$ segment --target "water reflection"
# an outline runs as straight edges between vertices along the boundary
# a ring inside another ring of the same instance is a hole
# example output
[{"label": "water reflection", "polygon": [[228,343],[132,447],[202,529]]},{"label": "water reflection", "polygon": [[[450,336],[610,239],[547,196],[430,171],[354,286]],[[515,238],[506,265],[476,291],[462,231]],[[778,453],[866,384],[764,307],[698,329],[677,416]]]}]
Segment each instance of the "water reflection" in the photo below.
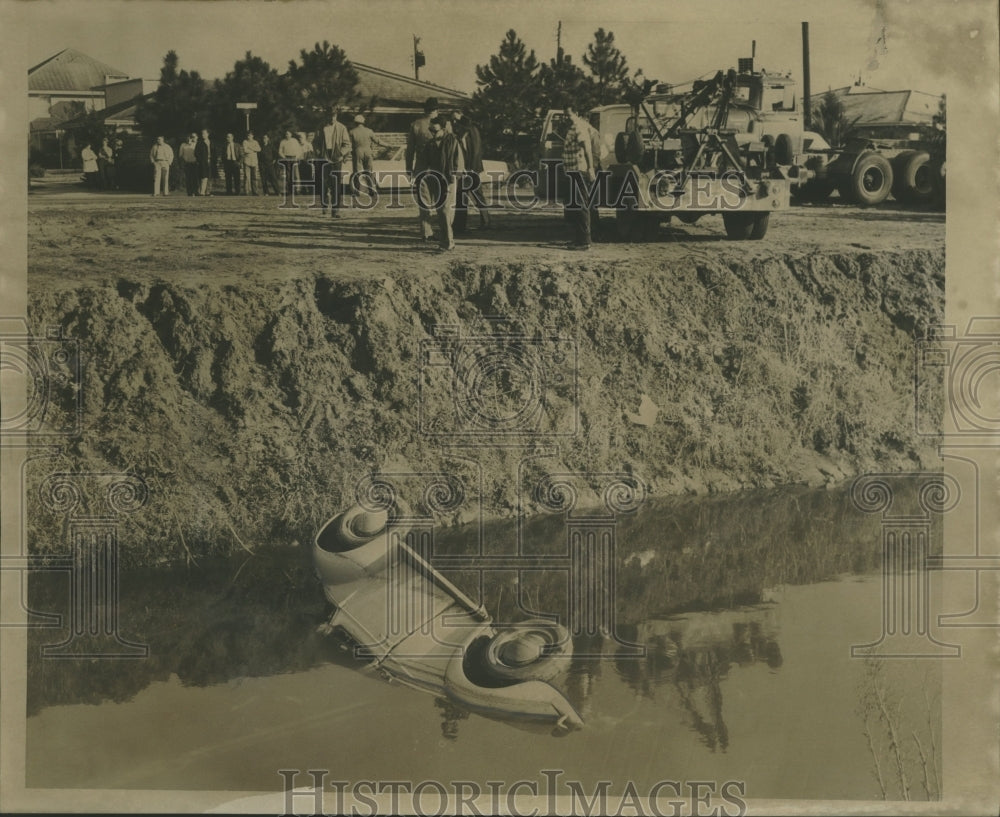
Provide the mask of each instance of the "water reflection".
[{"label": "water reflection", "polygon": [[[779,635],[765,611],[750,612],[774,585],[816,582],[844,572],[867,572],[877,569],[880,551],[878,522],[852,509],[843,491],[784,490],[725,497],[657,502],[618,523],[616,571],[616,632],[574,644],[577,654],[610,657],[574,660],[563,681],[571,700],[585,718],[593,711],[592,693],[608,663],[635,694],[650,698],[671,689],[706,745],[723,752],[729,744],[721,686],[734,666],[780,668],[782,661]],[[185,686],[209,686],[240,678],[295,672],[333,661],[357,669],[353,656],[314,631],[329,613],[305,549],[288,547],[233,560],[204,561],[189,569],[127,573],[121,577],[119,617],[123,636],[151,645],[148,659],[132,661],[40,660],[40,646],[65,639],[60,629],[29,629],[28,676],[28,714],[56,704],[126,701],[151,683],[177,675]],[[460,570],[447,575],[473,597],[481,597],[498,622],[522,620],[526,611],[557,613],[566,606],[566,581],[543,572],[526,570],[464,575]],[[28,602],[35,610],[66,613],[68,595],[66,574],[31,575]],[[561,517],[542,517],[525,526],[525,551],[543,553],[565,547]],[[443,530],[434,545],[442,553],[473,553],[479,546],[477,527]],[[443,736],[452,742],[466,713],[440,703]],[[500,546],[513,541],[513,524],[485,526],[486,538]],[[637,659],[623,641],[646,646],[646,655]],[[728,609],[729,620],[703,611]]]}]

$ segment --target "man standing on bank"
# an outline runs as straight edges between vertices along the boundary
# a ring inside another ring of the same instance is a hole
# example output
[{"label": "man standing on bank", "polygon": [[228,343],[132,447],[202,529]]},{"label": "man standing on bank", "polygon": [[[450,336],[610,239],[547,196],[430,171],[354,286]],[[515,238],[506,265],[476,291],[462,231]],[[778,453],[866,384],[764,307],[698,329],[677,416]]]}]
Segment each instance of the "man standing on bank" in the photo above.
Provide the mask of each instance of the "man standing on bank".
[{"label": "man standing on bank", "polygon": [[257,186],[257,179],[259,163],[258,156],[261,150],[261,146],[256,140],[252,131],[248,131],[247,135],[242,144],[243,163],[245,174],[244,194],[254,196],[258,195]]},{"label": "man standing on bank", "polygon": [[183,172],[186,192],[188,196],[196,196],[198,189],[198,175],[196,149],[197,138],[196,134],[190,134],[187,140],[179,146],[178,154]]},{"label": "man standing on bank", "polygon": [[199,183],[198,195],[203,196],[208,196],[212,195],[210,189],[210,182],[212,174],[212,154],[208,129],[201,131],[201,137],[195,147],[195,154],[196,158]]},{"label": "man standing on bank", "polygon": [[567,175],[567,190],[563,191],[565,215],[573,230],[572,241],[567,245],[567,249],[582,250],[589,250],[591,246],[591,212],[585,199],[596,178],[596,167],[589,125],[581,118],[574,105],[567,105],[565,109],[571,123],[564,140],[562,154],[563,168]]},{"label": "man standing on bank", "polygon": [[[438,100],[433,96],[424,101],[424,114],[412,123],[408,132],[405,154],[405,168],[412,182],[427,167],[425,159],[426,149],[431,139],[431,120],[437,116]],[[425,179],[421,178],[417,187],[413,188],[418,204],[422,238],[426,242],[434,239],[431,206],[433,202]]]},{"label": "man standing on bank", "polygon": [[359,113],[354,119],[355,126],[350,132],[353,163],[353,188],[358,192],[363,184],[370,197],[374,195],[374,187],[376,183],[373,176],[374,146],[385,148],[383,144],[377,140],[373,131],[365,126],[365,117]]},{"label": "man standing on bank", "polygon": [[233,134],[229,132],[226,136],[226,143],[223,149],[223,155],[226,190],[227,195],[238,195],[240,191],[240,169],[242,161],[242,151],[240,145],[235,143]]},{"label": "man standing on bank", "polygon": [[[429,182],[430,196],[435,197],[436,213],[440,234],[439,248],[443,251],[449,251],[455,248],[453,222],[455,213],[456,193],[459,178],[465,169],[463,152],[459,140],[452,131],[450,119],[443,117],[437,117],[430,122],[432,141],[425,147],[428,170],[435,171],[438,177],[437,184]],[[438,184],[443,185],[443,189],[438,189]]]},{"label": "man standing on bank", "polygon": [[262,192],[265,196],[269,195],[269,191],[275,195],[279,193],[275,169],[275,147],[271,142],[270,137],[266,132],[262,137],[261,147],[259,155],[259,166]]},{"label": "man standing on bank", "polygon": [[154,176],[153,197],[162,189],[162,196],[169,195],[169,169],[175,157],[172,148],[166,144],[163,136],[158,136],[155,143],[150,152],[150,160],[154,170]]},{"label": "man standing on bank", "polygon": [[[474,189],[479,189],[482,182],[481,174],[484,170],[482,140],[479,128],[459,111],[453,114],[453,127],[464,151],[467,175],[471,176],[474,181]],[[463,234],[467,227],[469,193],[459,192],[456,204],[454,223],[455,234]],[[491,225],[488,209],[478,208],[481,229],[489,229]],[[476,195],[483,196],[481,191]]]},{"label": "man standing on bank", "polygon": [[[317,136],[317,142],[320,142],[318,154],[329,162],[324,171],[326,181],[331,187],[329,194],[331,198],[331,217],[339,218],[343,195],[342,174],[344,163],[351,154],[351,138],[346,127],[337,118],[340,111],[339,107],[332,112],[330,121]],[[323,205],[325,210],[326,201]]]}]

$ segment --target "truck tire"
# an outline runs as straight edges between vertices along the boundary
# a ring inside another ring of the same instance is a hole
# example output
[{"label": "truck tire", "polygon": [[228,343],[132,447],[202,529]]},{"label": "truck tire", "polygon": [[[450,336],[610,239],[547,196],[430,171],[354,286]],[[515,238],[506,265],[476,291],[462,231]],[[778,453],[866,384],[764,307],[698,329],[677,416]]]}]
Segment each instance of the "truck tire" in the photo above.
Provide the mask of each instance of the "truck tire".
[{"label": "truck tire", "polygon": [[641,214],[639,221],[640,225],[640,233],[642,242],[655,242],[659,234],[660,218],[660,213],[653,211],[648,211]]},{"label": "truck tire", "polygon": [[908,160],[918,152],[914,150],[904,150],[891,159],[891,163],[893,170],[893,183],[891,192],[894,199],[899,202],[904,202],[906,199],[905,187],[903,183],[903,168]]},{"label": "truck tire", "polygon": [[895,179],[892,192],[898,201],[913,203],[925,203],[930,201],[933,196],[934,190],[933,170],[929,162],[930,154],[924,151],[908,151],[906,157],[901,153],[897,160],[898,164],[894,171]]},{"label": "truck tire", "polygon": [[781,133],[776,137],[773,148],[773,153],[776,164],[785,166],[793,164],[794,160],[794,149],[791,137],[786,133]]},{"label": "truck tire", "polygon": [[639,214],[636,210],[631,208],[621,207],[616,210],[616,235],[620,241],[629,242],[635,240],[639,218]]},{"label": "truck tire", "polygon": [[867,151],[860,156],[855,165],[850,178],[845,180],[840,189],[841,195],[844,196],[846,186],[848,195],[844,198],[862,206],[872,206],[882,203],[891,192],[893,181],[892,166],[885,157],[875,151]]},{"label": "truck tire", "polygon": [[791,189],[791,196],[797,202],[821,203],[827,201],[835,189],[833,183],[826,179],[810,179],[804,183],[792,188]]},{"label": "truck tire", "polygon": [[745,212],[723,212],[723,219],[728,240],[746,240],[750,239],[755,226],[754,221],[754,214]]},{"label": "truck tire", "polygon": [[625,131],[617,133],[614,144],[614,153],[616,161],[620,164],[626,163],[627,159],[627,135]]},{"label": "truck tire", "polygon": [[641,135],[636,130],[629,133],[623,131],[618,133],[615,140],[614,151],[615,157],[618,163],[638,164],[642,161],[645,151]]},{"label": "truck tire", "polygon": [[769,223],[770,212],[759,212],[753,214],[752,225],[750,236],[750,240],[758,240],[763,239],[767,231]]}]

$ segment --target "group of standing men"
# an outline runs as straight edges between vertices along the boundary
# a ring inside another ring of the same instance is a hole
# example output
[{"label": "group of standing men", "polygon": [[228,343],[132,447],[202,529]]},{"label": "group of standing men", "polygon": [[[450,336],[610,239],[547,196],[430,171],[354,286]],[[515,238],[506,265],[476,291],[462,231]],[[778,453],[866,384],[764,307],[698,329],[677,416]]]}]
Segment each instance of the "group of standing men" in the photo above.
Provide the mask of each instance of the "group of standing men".
[{"label": "group of standing men", "polygon": [[[418,205],[422,239],[426,242],[435,240],[434,228],[436,223],[438,230],[437,238],[440,249],[447,251],[455,248],[455,233],[464,233],[467,227],[468,207],[468,191],[479,187],[483,170],[482,141],[479,129],[459,111],[448,116],[440,114],[438,99],[431,97],[424,103],[424,114],[413,122],[407,134],[405,157],[406,170],[417,183],[416,197]],[[479,208],[480,228],[490,228],[490,218],[487,209]],[[464,185],[459,182],[463,174],[471,177],[472,185]],[[444,189],[434,189],[435,183],[444,185]],[[435,173],[421,175],[422,170]]]},{"label": "group of standing men", "polygon": [[[199,135],[191,134],[177,149],[188,196],[209,196],[214,160],[222,162],[227,194],[258,195],[258,181],[263,194],[278,193],[276,162],[294,161],[293,172],[285,174],[285,192],[290,195],[296,183],[311,177],[310,159],[325,159],[325,171],[338,187],[349,159],[353,165],[355,191],[364,188],[373,195],[375,147],[386,148],[366,125],[364,115],[356,115],[351,131],[338,119],[339,110],[334,110],[328,123],[311,141],[288,130],[276,148],[266,133],[258,143],[252,131],[239,143],[230,132],[216,157],[206,129]],[[424,114],[413,122],[407,134],[404,165],[415,184],[422,239],[426,242],[437,240],[442,251],[455,248],[455,235],[464,233],[468,225],[468,193],[479,188],[484,167],[481,131],[460,112],[440,114],[438,99],[431,97],[424,103]],[[169,171],[175,157],[172,149],[160,135],[149,153],[154,172],[153,196],[169,193]],[[332,217],[339,217],[344,195],[339,188],[327,201]],[[479,207],[480,229],[491,227],[488,209]],[[463,185],[462,177],[472,177]],[[589,245],[589,213],[587,217]]]},{"label": "group of standing men", "polygon": [[[264,196],[270,192],[277,193],[277,181],[274,169],[274,149],[268,136],[264,135],[262,144],[256,140],[253,132],[248,132],[246,138],[238,144],[231,132],[226,135],[226,141],[220,150],[222,167],[224,174],[227,194],[238,195],[242,189],[251,195],[258,195],[258,180]],[[212,196],[210,185],[213,175],[213,160],[219,159],[214,154],[208,131],[203,129],[200,139],[194,132],[180,145],[178,152],[183,172],[185,190],[189,196]],[[154,166],[154,196],[161,189],[161,165],[166,162],[165,177],[173,160],[173,151],[163,143],[160,136],[149,157]],[[156,157],[161,146],[169,152],[164,159]],[[163,186],[164,196],[169,190]]]},{"label": "group of standing men", "polygon": [[113,148],[109,139],[105,137],[100,148],[95,151],[93,144],[86,144],[79,154],[83,164],[83,172],[88,186],[101,190],[113,190],[118,188],[115,170],[115,161],[122,144],[120,139]]}]

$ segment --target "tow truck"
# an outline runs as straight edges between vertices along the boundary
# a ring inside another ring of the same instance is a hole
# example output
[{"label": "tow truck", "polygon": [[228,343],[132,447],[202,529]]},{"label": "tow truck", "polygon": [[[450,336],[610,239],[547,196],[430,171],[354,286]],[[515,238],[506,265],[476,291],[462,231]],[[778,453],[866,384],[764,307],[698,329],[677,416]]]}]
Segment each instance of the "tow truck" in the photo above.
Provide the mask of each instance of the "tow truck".
[{"label": "tow truck", "polygon": [[[794,93],[786,94],[787,80],[752,71],[752,61],[740,60],[740,70],[718,71],[712,79],[696,81],[690,93],[675,94],[648,81],[630,88],[627,104],[607,106],[591,111],[590,122],[601,135],[601,166],[609,171],[601,180],[607,187],[604,198],[615,209],[618,236],[624,240],[654,240],[661,222],[674,217],[689,225],[706,215],[721,215],[728,238],[735,240],[760,240],[766,235],[771,212],[789,207],[791,185],[803,182],[811,173],[794,161],[804,142],[785,134],[772,136],[762,106],[770,103],[772,112],[784,109],[787,99],[794,108]],[[558,160],[562,140],[559,125],[566,123],[565,113],[550,110],[543,129],[542,161],[549,165]],[[539,194],[550,199],[566,184],[565,176],[543,169]]]}]

